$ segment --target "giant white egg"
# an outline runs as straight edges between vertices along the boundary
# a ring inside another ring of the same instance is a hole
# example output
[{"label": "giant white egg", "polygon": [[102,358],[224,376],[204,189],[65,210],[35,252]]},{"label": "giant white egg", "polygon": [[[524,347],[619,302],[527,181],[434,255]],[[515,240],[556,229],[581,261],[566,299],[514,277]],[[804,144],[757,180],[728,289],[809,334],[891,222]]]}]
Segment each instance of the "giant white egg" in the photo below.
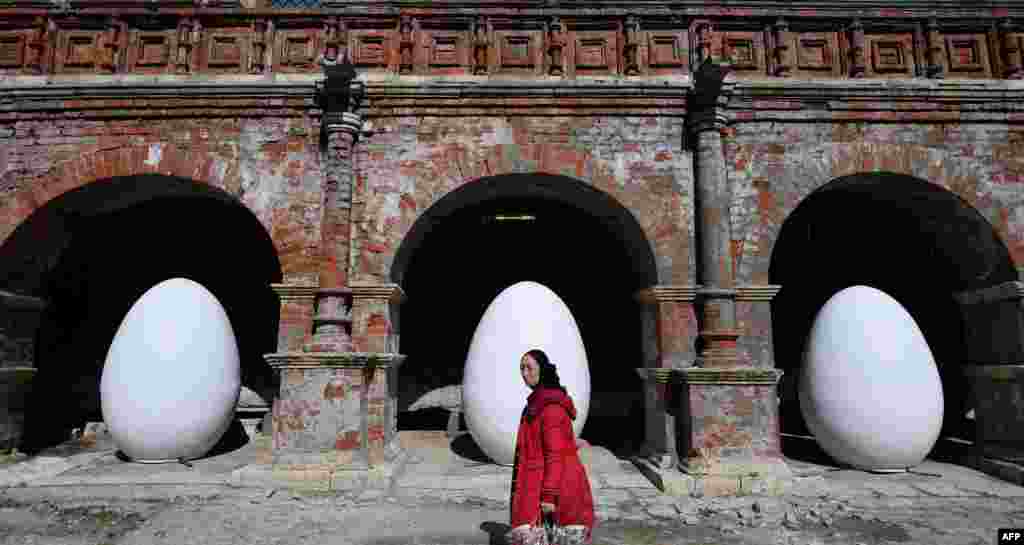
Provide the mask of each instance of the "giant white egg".
[{"label": "giant white egg", "polygon": [[807,425],[821,447],[837,461],[865,470],[882,472],[903,470],[920,464],[938,439],[942,424],[944,405],[941,381],[933,356],[920,329],[909,313],[894,299],[880,290],[865,286],[854,286],[842,290],[829,299],[816,316],[807,342],[800,382],[800,406]]},{"label": "giant white egg", "polygon": [[241,388],[239,354],[234,333],[226,312],[215,296],[200,284],[184,278],[174,278],[162,282],[146,291],[133,305],[117,330],[105,360],[100,387],[103,416],[113,440],[126,456],[141,463],[200,458],[213,447],[231,424]]},{"label": "giant white egg", "polygon": [[516,435],[526,400],[531,391],[522,378],[519,365],[521,357],[531,349],[542,349],[557,369],[561,383],[565,387],[578,412],[573,425],[574,434],[578,437],[586,421],[590,399],[590,375],[583,341],[576,323],[566,304],[550,289],[538,283],[528,281],[514,284],[501,292],[488,306],[473,335],[465,367],[463,385],[463,406],[467,427],[479,447],[497,464],[510,465],[514,462]]}]

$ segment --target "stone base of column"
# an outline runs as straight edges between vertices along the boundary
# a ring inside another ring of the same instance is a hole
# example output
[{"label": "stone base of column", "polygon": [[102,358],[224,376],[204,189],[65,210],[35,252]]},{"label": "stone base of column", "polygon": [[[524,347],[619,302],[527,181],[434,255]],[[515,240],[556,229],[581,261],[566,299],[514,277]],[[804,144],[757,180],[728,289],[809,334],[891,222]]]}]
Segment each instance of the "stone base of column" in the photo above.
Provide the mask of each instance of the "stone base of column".
[{"label": "stone base of column", "polygon": [[394,384],[399,366],[405,356],[389,353],[315,353],[293,352],[266,355],[267,361],[281,373],[281,391],[273,406],[272,445],[272,463],[268,466],[251,466],[238,474],[239,483],[330,490],[346,490],[370,487],[389,487],[404,465],[407,454],[398,446],[395,413]]},{"label": "stone base of column", "polygon": [[693,368],[683,369],[677,374],[683,390],[682,400],[689,422],[687,454],[681,457],[679,469],[692,479],[690,492],[692,496],[782,495],[794,476],[782,457],[779,433],[777,383],[783,372],[776,369],[754,368]]},{"label": "stone base of column", "polygon": [[239,486],[324,491],[324,492],[375,489],[389,490],[396,486],[398,479],[402,476],[410,456],[409,452],[399,446],[397,439],[387,446],[385,459],[372,464],[354,457],[350,461],[346,455],[339,456],[337,451],[326,450],[320,453],[303,452],[279,455],[272,464],[253,464],[235,471],[232,476],[232,485]]},{"label": "stone base of column", "polygon": [[37,369],[29,367],[0,367],[0,451],[6,451],[13,448],[20,448],[25,431],[24,426],[26,412],[26,401],[31,391],[32,383]]},{"label": "stone base of column", "polygon": [[976,441],[967,458],[967,464],[980,471],[1017,484],[1024,484],[1024,412],[1017,401],[1024,395],[1024,365],[979,365],[965,367],[965,373],[970,383],[975,404]]}]

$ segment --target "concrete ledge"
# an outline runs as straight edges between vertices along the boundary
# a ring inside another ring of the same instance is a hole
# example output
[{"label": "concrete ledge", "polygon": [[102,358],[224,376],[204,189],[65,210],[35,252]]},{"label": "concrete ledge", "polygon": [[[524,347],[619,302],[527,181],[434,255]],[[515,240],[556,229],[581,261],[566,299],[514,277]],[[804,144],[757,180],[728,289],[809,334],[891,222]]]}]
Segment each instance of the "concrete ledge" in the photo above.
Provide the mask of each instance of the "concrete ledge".
[{"label": "concrete ledge", "polygon": [[245,487],[283,488],[287,489],[329,491],[376,489],[390,490],[397,486],[410,457],[410,453],[403,449],[391,461],[373,465],[367,468],[352,468],[324,465],[284,465],[254,464],[243,467],[232,472],[229,482],[232,486]]},{"label": "concrete ledge", "polygon": [[771,496],[782,496],[793,479],[792,473],[785,464],[758,464],[756,468],[747,467],[742,472],[736,468],[730,471],[700,474],[683,472],[673,467],[661,468],[643,458],[635,458],[631,461],[660,491],[667,495],[677,497],[688,497]]},{"label": "concrete ledge", "polygon": [[967,456],[965,461],[967,466],[987,474],[1020,486],[1024,486],[1024,465],[1016,462],[989,457],[978,454],[972,454]]}]

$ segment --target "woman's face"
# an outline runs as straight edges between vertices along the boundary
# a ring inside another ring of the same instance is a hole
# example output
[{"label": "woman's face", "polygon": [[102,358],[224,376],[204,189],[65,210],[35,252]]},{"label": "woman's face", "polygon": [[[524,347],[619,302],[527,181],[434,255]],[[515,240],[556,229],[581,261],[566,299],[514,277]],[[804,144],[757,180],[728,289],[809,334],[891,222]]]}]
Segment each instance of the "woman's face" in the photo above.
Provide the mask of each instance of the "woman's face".
[{"label": "woman's face", "polygon": [[525,354],[521,360],[520,367],[521,375],[526,384],[531,388],[533,388],[539,383],[539,365],[529,354]]}]

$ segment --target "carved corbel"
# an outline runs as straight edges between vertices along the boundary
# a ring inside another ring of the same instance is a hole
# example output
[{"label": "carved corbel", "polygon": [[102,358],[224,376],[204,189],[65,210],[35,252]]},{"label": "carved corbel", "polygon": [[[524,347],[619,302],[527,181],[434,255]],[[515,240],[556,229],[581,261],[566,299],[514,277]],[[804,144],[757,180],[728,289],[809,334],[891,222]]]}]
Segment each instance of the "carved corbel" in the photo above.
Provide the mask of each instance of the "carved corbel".
[{"label": "carved corbel", "polygon": [[689,31],[692,41],[692,49],[694,57],[691,63],[695,70],[700,64],[712,59],[713,51],[714,26],[710,20],[695,20],[690,24]]},{"label": "carved corbel", "polygon": [[772,25],[770,33],[772,44],[772,66],[771,71],[773,76],[780,77],[787,77],[791,71],[793,66],[793,53],[791,45],[791,35],[787,21],[781,17]]},{"label": "carved corbel", "polygon": [[547,24],[547,29],[549,64],[548,74],[558,76],[565,74],[564,66],[563,52],[567,39],[567,32],[564,24],[557,16],[553,16]]},{"label": "carved corbel", "polygon": [[53,49],[50,46],[51,37],[56,35],[55,23],[51,19],[41,16],[34,19],[33,26],[33,30],[27,41],[28,57],[26,65],[28,69],[38,75],[44,74],[47,70],[48,66],[47,59],[47,53]]},{"label": "carved corbel", "polygon": [[414,38],[414,32],[417,21],[407,16],[400,16],[399,29],[400,38],[399,43],[399,74],[409,74],[413,72],[414,59],[413,50],[415,41]]},{"label": "carved corbel", "polygon": [[638,75],[640,72],[639,45],[640,47],[640,21],[638,17],[631,15],[626,18],[624,29],[624,75]]},{"label": "carved corbel", "polygon": [[101,36],[99,42],[99,47],[102,52],[99,63],[101,68],[109,71],[112,73],[117,73],[121,72],[122,62],[122,57],[127,48],[127,24],[115,17],[109,17],[106,22],[106,27]]},{"label": "carved corbel", "polygon": [[998,29],[1004,77],[1008,79],[1019,79],[1024,77],[1024,71],[1020,41],[1018,37],[1013,34],[1012,22],[1008,19],[1004,19],[999,24]]},{"label": "carved corbel", "polygon": [[178,49],[176,63],[176,69],[178,73],[190,73],[193,62],[194,52],[198,45],[201,37],[201,29],[200,24],[197,20],[190,18],[184,18],[178,23],[177,40]]},{"label": "carved corbel", "polygon": [[347,57],[348,41],[348,30],[347,25],[344,20],[335,16],[327,19],[322,30],[323,34],[323,50],[317,59],[319,64],[331,64],[340,62]]},{"label": "carved corbel", "polygon": [[253,38],[253,51],[250,60],[249,72],[253,74],[261,74],[266,72],[268,67],[268,43],[272,43],[273,21],[263,18],[254,20],[252,24]]},{"label": "carved corbel", "polygon": [[488,54],[488,50],[491,44],[490,37],[492,33],[490,22],[486,18],[480,17],[473,24],[473,38],[472,45],[473,49],[472,64],[472,73],[475,75],[485,75],[489,72]]},{"label": "carved corbel", "polygon": [[849,55],[849,77],[854,78],[864,78],[866,69],[865,56],[865,36],[863,24],[859,18],[855,18],[848,28],[848,38],[850,46]]},{"label": "carved corbel", "polygon": [[926,33],[927,44],[926,55],[927,59],[926,76],[930,78],[942,79],[943,75],[943,67],[942,63],[943,45],[940,29],[937,19],[933,17],[927,22]]}]

